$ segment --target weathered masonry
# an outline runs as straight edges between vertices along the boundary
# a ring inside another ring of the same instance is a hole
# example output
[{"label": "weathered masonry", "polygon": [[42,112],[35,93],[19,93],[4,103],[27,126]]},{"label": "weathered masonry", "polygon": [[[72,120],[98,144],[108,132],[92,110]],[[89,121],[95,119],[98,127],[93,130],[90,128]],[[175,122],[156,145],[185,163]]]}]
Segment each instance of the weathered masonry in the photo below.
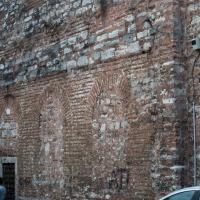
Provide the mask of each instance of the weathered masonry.
[{"label": "weathered masonry", "polygon": [[168,192],[184,186],[189,186],[193,184],[193,144],[192,101],[196,105],[197,151],[197,182],[200,183],[200,60],[197,52],[192,49],[191,40],[200,34],[200,5],[199,0],[0,0],[0,7],[0,175],[9,193],[9,200],[68,200],[72,199],[81,200],[154,200]]}]

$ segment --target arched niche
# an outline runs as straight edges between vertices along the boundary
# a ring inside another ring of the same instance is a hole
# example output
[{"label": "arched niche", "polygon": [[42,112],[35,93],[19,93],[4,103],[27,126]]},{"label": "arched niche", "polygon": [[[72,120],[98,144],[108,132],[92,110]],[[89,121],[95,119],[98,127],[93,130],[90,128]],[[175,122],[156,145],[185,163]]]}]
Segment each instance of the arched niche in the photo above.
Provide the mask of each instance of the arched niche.
[{"label": "arched niche", "polygon": [[91,123],[92,157],[92,165],[93,167],[92,178],[95,190],[104,191],[109,191],[109,193],[115,193],[120,191],[124,191],[127,189],[129,180],[129,170],[127,164],[128,144],[129,132],[130,128],[128,120],[127,111],[129,103],[130,95],[130,88],[128,80],[124,74],[125,73],[121,72],[110,72],[102,74],[96,81],[91,91],[90,95],[88,99],[88,107],[89,115],[91,119]]},{"label": "arched niche", "polygon": [[37,112],[38,116],[39,146],[37,154],[38,167],[34,175],[33,179],[33,183],[38,189],[38,195],[46,198],[47,199],[60,199],[63,194],[64,194],[66,177],[68,174],[65,173],[66,163],[65,159],[66,141],[66,135],[69,130],[70,132],[70,125],[71,115],[69,102],[68,95],[63,88],[56,84],[51,84],[44,90],[38,102]]}]

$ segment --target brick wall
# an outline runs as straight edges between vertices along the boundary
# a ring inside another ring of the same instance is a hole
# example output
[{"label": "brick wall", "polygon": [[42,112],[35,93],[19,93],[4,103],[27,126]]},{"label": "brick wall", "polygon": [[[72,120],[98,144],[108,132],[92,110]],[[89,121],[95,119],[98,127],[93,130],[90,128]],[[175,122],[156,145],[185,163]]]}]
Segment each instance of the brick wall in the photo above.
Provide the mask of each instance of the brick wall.
[{"label": "brick wall", "polygon": [[[7,135],[6,139],[16,144],[15,153],[10,155],[11,147],[4,148],[1,144],[1,156],[17,156],[18,170],[18,178],[17,182],[18,198],[22,200],[37,199],[108,199],[115,200],[124,199],[141,199],[150,200],[155,199],[170,191],[192,183],[192,155],[191,96],[192,92],[190,75],[192,63],[196,54],[189,55],[192,50],[188,39],[198,34],[198,17],[199,5],[196,1],[167,0],[131,1],[114,0],[96,1],[89,0],[77,1],[58,0],[54,1],[4,1],[0,2],[0,67],[1,73],[0,80],[1,92],[0,101],[2,130],[1,139],[4,140],[5,132],[12,132],[16,135]],[[198,101],[198,83],[195,78],[196,97]],[[195,77],[198,77],[198,68],[195,67]]]}]

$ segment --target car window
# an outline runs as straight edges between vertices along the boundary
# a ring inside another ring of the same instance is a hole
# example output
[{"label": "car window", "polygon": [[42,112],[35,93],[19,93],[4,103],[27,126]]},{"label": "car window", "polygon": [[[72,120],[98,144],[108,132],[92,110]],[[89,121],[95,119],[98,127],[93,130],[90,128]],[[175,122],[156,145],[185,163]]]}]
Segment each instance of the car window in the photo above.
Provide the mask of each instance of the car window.
[{"label": "car window", "polygon": [[193,194],[194,196],[195,191],[188,191],[186,192],[182,192],[178,194],[176,194],[172,196],[167,198],[166,200],[192,200]]}]

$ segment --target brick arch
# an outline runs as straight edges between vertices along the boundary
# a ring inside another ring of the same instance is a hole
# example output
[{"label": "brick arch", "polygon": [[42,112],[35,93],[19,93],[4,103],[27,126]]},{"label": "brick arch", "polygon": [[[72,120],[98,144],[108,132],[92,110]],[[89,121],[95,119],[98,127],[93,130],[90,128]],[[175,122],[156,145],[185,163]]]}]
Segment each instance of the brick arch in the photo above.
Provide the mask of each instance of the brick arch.
[{"label": "brick arch", "polygon": [[88,102],[87,111],[89,114],[92,114],[97,101],[98,97],[102,91],[108,89],[110,85],[111,85],[115,84],[118,89],[118,94],[123,98],[124,106],[127,107],[129,106],[130,102],[130,85],[128,79],[123,71],[116,72],[110,71],[112,72],[105,72],[100,75],[95,82],[91,90],[90,94],[88,98]]},{"label": "brick arch", "polygon": [[65,91],[63,87],[58,84],[49,84],[43,91],[39,98],[37,102],[36,111],[35,109],[36,113],[39,113],[41,111],[42,107],[44,104],[47,98],[51,95],[52,95],[57,98],[58,98],[60,102],[64,109],[63,112],[65,120],[67,120],[69,124],[72,114],[70,108],[70,104],[68,92]]}]

